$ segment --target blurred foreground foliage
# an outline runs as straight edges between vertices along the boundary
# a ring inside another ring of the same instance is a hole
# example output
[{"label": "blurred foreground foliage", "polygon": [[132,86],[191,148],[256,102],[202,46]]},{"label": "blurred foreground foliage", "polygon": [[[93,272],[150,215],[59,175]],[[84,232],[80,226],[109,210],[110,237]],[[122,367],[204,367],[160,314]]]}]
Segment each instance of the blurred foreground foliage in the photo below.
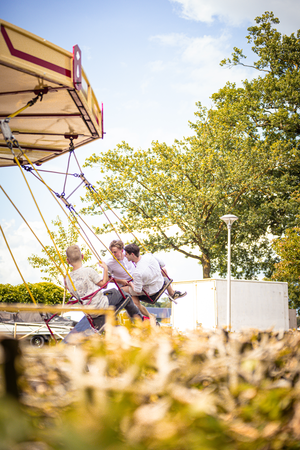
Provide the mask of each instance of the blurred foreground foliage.
[{"label": "blurred foreground foliage", "polygon": [[[64,289],[61,287],[49,282],[40,282],[38,283],[27,283],[30,290],[36,302],[49,305],[55,304],[59,304],[63,303]],[[0,284],[0,302],[7,303],[32,303],[32,300],[24,284],[14,286],[9,284]],[[70,295],[67,293],[65,298],[69,299]]]},{"label": "blurred foreground foliage", "polygon": [[21,404],[14,403],[3,395],[0,399],[0,450],[64,450],[100,449],[121,450],[166,449],[187,450],[202,449],[243,450],[300,449],[300,334],[296,331],[287,333],[249,332],[228,334],[222,331],[208,333],[201,330],[183,335],[168,329],[152,329],[145,323],[131,328],[119,327],[108,329],[105,337],[96,336],[81,341],[79,345],[62,345],[40,349],[24,346],[18,365],[21,372],[19,382],[21,393]]}]

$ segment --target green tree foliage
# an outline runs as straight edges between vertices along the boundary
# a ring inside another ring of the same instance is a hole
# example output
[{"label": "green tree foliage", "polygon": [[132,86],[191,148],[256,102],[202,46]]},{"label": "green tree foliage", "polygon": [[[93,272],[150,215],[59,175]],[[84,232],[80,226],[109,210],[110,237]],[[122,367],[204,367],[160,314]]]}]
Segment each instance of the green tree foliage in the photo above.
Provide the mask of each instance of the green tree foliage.
[{"label": "green tree foliage", "polygon": [[[163,308],[171,308],[172,304],[168,297],[167,296],[163,296],[165,297],[161,297],[155,304],[154,307]],[[148,305],[145,306],[149,306],[149,303]]]},{"label": "green tree foliage", "polygon": [[[255,20],[258,25],[249,29],[248,41],[253,43],[252,51],[260,58],[253,64],[254,68],[262,71],[263,75],[250,82],[246,80],[242,88],[229,84],[212,96],[213,106],[207,110],[197,103],[196,122],[189,124],[195,135],[177,141],[171,146],[154,141],[151,148],[146,150],[135,150],[124,142],[101,156],[94,155],[85,162],[89,166],[99,165],[104,176],[99,183],[99,195],[115,208],[121,210],[130,229],[142,233],[146,247],[152,252],[172,249],[198,260],[202,264],[204,277],[208,277],[216,271],[223,276],[226,272],[226,249],[227,237],[226,226],[219,218],[225,213],[235,213],[240,219],[234,224],[232,235],[232,270],[235,277],[254,278],[261,270],[270,277],[276,257],[270,245],[269,234],[281,235],[287,227],[293,227],[299,204],[293,199],[300,182],[300,167],[298,141],[299,105],[298,74],[300,60],[299,43],[295,37],[283,36],[272,26],[278,22],[270,12]],[[97,203],[88,193],[86,199],[92,203],[83,211],[93,214],[99,214]],[[233,58],[227,62],[232,65],[239,64],[243,57],[242,50],[236,49]],[[98,228],[99,233],[110,231],[110,226]],[[127,230],[119,225],[120,233]]]},{"label": "green tree foliage", "polygon": [[[275,148],[282,153],[282,157],[272,172],[273,194],[268,200],[271,219],[271,232],[280,235],[285,228],[295,226],[295,213],[298,209],[298,204],[294,201],[294,194],[299,185],[300,177],[299,143],[300,127],[300,118],[299,114],[300,102],[299,84],[300,80],[300,30],[291,36],[281,35],[274,26],[280,21],[271,13],[267,12],[261,17],[255,18],[257,25],[249,28],[248,43],[253,44],[252,49],[258,58],[251,67],[261,72],[262,75],[250,81],[244,81],[242,88],[238,88],[233,84],[228,84],[217,93],[212,96],[216,106],[216,114],[223,114],[226,123],[234,126],[241,121],[247,123],[248,129],[259,134],[264,140],[270,151]],[[223,60],[221,64],[235,65],[244,64],[245,57],[242,50],[235,48],[231,59]],[[280,216],[279,220],[273,220],[275,216]]]},{"label": "green tree foliage", "polygon": [[[249,28],[248,43],[253,44],[252,49],[259,59],[247,67],[252,67],[264,74],[251,81],[245,81],[242,89],[235,89],[234,85],[228,85],[213,96],[214,100],[226,107],[233,99],[237,103],[234,108],[237,112],[247,116],[251,120],[255,127],[259,127],[268,138],[276,141],[282,139],[292,140],[292,144],[296,144],[295,139],[300,133],[300,120],[299,116],[300,98],[299,86],[300,80],[300,69],[299,65],[300,57],[300,30],[297,31],[297,35],[286,36],[278,32],[274,25],[279,24],[279,19],[274,17],[273,13],[268,12],[255,19],[257,25]],[[246,58],[241,49],[235,48],[231,59],[223,60],[220,65],[226,64],[230,66],[239,65],[247,65],[243,62]]]},{"label": "green tree foliage", "polygon": [[289,286],[288,288],[289,294],[289,303],[291,308],[296,308],[300,313],[300,226],[287,229],[284,236],[273,241],[272,246],[281,259],[275,266],[275,270],[271,278],[276,281],[287,281]]},{"label": "green tree foliage", "polygon": [[[33,296],[37,303],[49,305],[56,304],[60,304],[63,302],[64,290],[63,288],[52,283],[47,282],[33,283],[27,283],[30,290]],[[9,284],[4,285],[0,283],[0,302],[7,303],[32,303],[32,299],[31,299],[27,290],[24,284],[14,286]],[[69,294],[66,295],[69,297]]]},{"label": "green tree foliage", "polygon": [[[32,254],[28,259],[29,263],[35,268],[37,268],[43,273],[47,275],[41,278],[50,282],[55,282],[56,284],[63,285],[63,277],[61,272],[66,273],[54,246],[44,246],[55,262],[56,266],[43,248],[42,251],[42,256]],[[70,221],[68,228],[65,228],[59,216],[52,222],[55,227],[57,227],[57,231],[52,231],[51,233],[54,240],[66,267],[67,267],[66,256],[66,250],[70,245],[77,244],[78,242],[79,233]],[[84,256],[83,262],[89,261],[92,255],[89,249],[87,249],[83,244],[82,249]],[[61,271],[56,267],[60,267]]]}]

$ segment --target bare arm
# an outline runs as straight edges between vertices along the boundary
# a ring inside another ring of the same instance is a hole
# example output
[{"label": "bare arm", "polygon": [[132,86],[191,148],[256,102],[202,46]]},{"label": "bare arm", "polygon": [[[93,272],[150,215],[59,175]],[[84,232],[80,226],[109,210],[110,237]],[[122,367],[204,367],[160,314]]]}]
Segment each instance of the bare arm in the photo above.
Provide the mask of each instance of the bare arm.
[{"label": "bare arm", "polygon": [[100,287],[101,287],[105,285],[107,283],[108,279],[108,270],[107,265],[103,262],[102,262],[98,264],[100,264],[100,265],[103,269],[103,277],[101,281],[96,284]]},{"label": "bare arm", "polygon": [[166,267],[161,267],[161,272],[163,276],[164,277],[168,277],[168,273],[167,272]]},{"label": "bare arm", "polygon": [[129,285],[129,281],[128,281],[124,279],[120,279],[114,278],[115,281],[119,284],[123,286],[127,286]]},{"label": "bare arm", "polygon": [[128,284],[133,290],[135,292],[138,294],[140,294],[142,291],[142,285],[135,286],[133,281],[129,281]]}]

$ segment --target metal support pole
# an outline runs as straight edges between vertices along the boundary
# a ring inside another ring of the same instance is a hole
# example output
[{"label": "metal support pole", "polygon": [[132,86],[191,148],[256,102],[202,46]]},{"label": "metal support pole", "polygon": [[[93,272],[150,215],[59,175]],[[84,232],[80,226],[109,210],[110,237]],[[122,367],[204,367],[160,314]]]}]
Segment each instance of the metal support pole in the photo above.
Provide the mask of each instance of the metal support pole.
[{"label": "metal support pole", "polygon": [[231,223],[227,223],[228,233],[228,250],[227,269],[227,330],[230,331],[231,329]]},{"label": "metal support pole", "polygon": [[233,222],[237,220],[237,216],[236,216],[232,214],[228,214],[221,217],[221,221],[222,220],[226,223],[228,231],[228,247],[227,268],[227,322],[226,327],[228,331],[231,331],[232,324],[231,323],[231,229]]}]

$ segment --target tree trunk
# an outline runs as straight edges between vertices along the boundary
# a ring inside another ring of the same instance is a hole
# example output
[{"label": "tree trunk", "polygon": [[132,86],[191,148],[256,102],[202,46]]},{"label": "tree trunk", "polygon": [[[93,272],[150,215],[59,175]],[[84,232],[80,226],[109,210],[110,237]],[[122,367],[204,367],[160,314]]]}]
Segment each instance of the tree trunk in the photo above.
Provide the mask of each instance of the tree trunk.
[{"label": "tree trunk", "polygon": [[208,255],[204,253],[202,253],[201,261],[203,269],[203,278],[210,278],[211,265],[210,264],[210,259]]}]

